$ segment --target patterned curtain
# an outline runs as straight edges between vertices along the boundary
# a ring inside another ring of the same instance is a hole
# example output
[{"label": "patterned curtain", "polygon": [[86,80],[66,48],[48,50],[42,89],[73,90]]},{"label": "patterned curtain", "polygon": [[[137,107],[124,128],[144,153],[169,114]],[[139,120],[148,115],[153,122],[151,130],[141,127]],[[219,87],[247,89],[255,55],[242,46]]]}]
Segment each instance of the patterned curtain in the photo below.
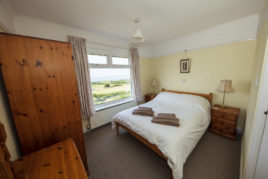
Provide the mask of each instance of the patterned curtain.
[{"label": "patterned curtain", "polygon": [[134,90],[135,94],[135,98],[138,104],[142,103],[143,102],[143,98],[141,93],[140,82],[139,64],[139,53],[137,48],[131,48],[130,51],[131,68],[131,72],[133,81]]},{"label": "patterned curtain", "polygon": [[[86,41],[85,39],[71,36],[69,36],[70,44],[71,42],[73,52],[77,82],[80,100],[81,112],[82,118],[90,120],[90,118],[95,112],[92,94],[91,86],[89,69],[88,64],[87,54],[86,45]],[[87,127],[90,128],[90,126]]]}]

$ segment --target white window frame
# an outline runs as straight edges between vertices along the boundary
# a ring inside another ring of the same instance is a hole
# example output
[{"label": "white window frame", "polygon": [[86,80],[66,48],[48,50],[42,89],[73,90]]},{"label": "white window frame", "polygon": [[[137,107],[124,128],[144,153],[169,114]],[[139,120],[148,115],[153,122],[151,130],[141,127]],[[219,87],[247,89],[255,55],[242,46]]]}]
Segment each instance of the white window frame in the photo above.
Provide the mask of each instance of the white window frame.
[{"label": "white window frame", "polygon": [[[120,52],[117,52],[117,50],[111,49],[93,49],[91,48],[87,50],[87,54],[90,55],[96,55],[107,56],[107,64],[97,64],[89,63],[89,71],[91,67],[92,68],[129,68],[131,73],[131,65],[128,52],[129,51],[125,50],[122,53],[122,49]],[[134,101],[133,85],[133,81],[132,76],[130,73],[130,83],[131,97],[104,103],[103,104],[99,104],[95,105],[94,103],[95,110],[98,111],[108,108]],[[128,58],[128,65],[122,65],[112,64],[112,57]]]}]

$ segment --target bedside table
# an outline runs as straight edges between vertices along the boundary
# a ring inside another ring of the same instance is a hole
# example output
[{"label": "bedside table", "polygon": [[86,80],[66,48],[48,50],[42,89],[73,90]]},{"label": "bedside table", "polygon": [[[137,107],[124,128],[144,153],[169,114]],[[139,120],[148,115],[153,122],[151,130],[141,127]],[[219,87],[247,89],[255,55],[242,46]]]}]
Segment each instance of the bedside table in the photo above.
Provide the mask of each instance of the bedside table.
[{"label": "bedside table", "polygon": [[145,97],[145,102],[148,102],[155,98],[155,96],[158,94],[154,94],[150,93],[148,94],[146,94]]},{"label": "bedside table", "polygon": [[215,133],[233,140],[235,140],[236,134],[236,127],[238,118],[240,111],[240,109],[231,107],[221,108],[220,105],[214,105],[212,108],[211,124],[210,125],[209,131]]}]

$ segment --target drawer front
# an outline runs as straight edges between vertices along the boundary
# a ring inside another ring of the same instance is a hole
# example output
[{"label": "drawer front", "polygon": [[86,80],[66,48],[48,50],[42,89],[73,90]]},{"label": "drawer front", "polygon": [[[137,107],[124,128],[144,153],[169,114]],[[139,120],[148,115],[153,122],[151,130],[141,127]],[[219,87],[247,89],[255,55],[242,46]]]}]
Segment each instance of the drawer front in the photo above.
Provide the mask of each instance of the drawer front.
[{"label": "drawer front", "polygon": [[212,121],[211,122],[216,125],[222,126],[235,127],[236,124],[235,121],[228,120],[218,117],[213,116],[212,119]]},{"label": "drawer front", "polygon": [[235,133],[235,129],[226,127],[227,128],[225,128],[218,126],[212,126],[211,129],[221,132],[228,134],[234,134]]},{"label": "drawer front", "polygon": [[236,123],[233,121],[229,121],[224,119],[218,118],[214,118],[216,117],[212,118],[211,127],[212,129],[220,131],[225,133],[229,133],[230,134],[235,132],[236,127]]},{"label": "drawer front", "polygon": [[155,97],[153,96],[149,95],[151,96],[145,96],[145,100],[146,102],[150,101]]},{"label": "drawer front", "polygon": [[212,116],[220,118],[223,118],[228,120],[235,121],[237,117],[237,116],[233,114],[220,112],[216,111],[213,111],[212,114]]}]

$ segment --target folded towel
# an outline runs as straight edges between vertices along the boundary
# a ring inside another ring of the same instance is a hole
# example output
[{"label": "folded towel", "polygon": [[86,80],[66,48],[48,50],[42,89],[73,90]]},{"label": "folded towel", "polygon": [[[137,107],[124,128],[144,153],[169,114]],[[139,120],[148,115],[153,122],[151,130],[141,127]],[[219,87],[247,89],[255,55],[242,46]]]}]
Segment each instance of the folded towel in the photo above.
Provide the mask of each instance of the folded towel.
[{"label": "folded towel", "polygon": [[176,126],[180,126],[179,121],[176,117],[177,120],[163,119],[157,119],[153,118],[152,121],[154,123],[156,123],[166,125]]},{"label": "folded towel", "polygon": [[154,118],[165,119],[171,119],[176,118],[176,115],[173,113],[160,113]]},{"label": "folded towel", "polygon": [[162,124],[176,126],[180,126],[179,124],[179,120],[180,119],[176,118],[176,115],[172,113],[160,113],[155,117],[153,118],[152,122]]},{"label": "folded towel", "polygon": [[149,116],[153,117],[154,115],[154,111],[150,111],[141,109],[135,109],[132,113],[132,114],[137,115],[145,116]]},{"label": "folded towel", "polygon": [[148,107],[140,107],[137,109],[145,110],[152,111],[152,108]]}]

